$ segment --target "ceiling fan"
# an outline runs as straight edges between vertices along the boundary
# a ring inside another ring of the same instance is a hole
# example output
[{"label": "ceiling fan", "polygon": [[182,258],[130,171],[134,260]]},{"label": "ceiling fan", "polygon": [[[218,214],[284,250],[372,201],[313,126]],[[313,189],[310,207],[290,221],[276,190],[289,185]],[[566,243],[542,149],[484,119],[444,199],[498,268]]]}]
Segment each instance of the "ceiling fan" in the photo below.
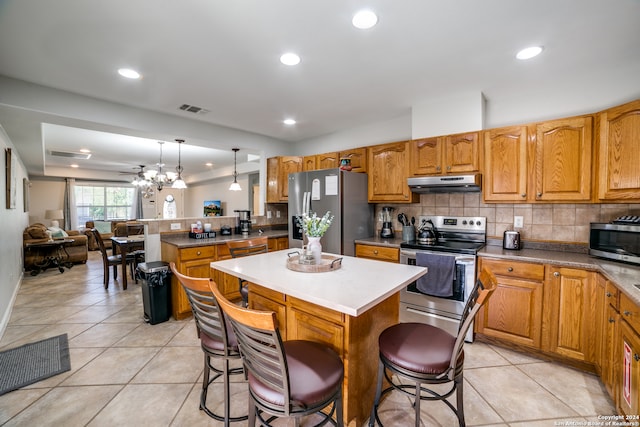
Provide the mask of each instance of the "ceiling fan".
[{"label": "ceiling fan", "polygon": [[150,182],[146,180],[144,171],[145,165],[139,165],[133,169],[139,169],[138,171],[130,172],[120,172],[120,175],[136,175],[132,182],[132,184],[140,189],[140,192],[143,198],[148,198],[152,197],[155,193],[153,186]]}]

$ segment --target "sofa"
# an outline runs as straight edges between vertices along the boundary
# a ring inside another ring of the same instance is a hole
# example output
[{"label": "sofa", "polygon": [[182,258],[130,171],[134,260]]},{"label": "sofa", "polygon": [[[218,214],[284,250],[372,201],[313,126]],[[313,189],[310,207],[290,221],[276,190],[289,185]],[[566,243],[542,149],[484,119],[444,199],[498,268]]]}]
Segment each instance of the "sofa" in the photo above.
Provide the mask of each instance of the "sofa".
[{"label": "sofa", "polygon": [[38,252],[27,249],[27,243],[33,243],[46,242],[49,238],[47,231],[51,231],[54,238],[65,238],[74,241],[64,247],[69,257],[67,262],[78,263],[86,263],[88,256],[88,240],[86,235],[76,230],[70,230],[66,231],[52,227],[50,228],[40,223],[36,223],[27,227],[23,233],[23,243],[24,265],[25,270],[32,270],[36,261],[37,263]]}]

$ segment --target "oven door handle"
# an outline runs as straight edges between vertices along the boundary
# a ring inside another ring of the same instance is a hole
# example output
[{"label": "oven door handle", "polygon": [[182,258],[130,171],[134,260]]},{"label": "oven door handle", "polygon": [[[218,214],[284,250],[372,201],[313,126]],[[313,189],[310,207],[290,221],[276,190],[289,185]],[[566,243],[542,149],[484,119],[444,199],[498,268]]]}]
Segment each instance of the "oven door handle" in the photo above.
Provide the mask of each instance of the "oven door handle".
[{"label": "oven door handle", "polygon": [[439,315],[434,313],[430,313],[423,311],[418,310],[408,307],[404,309],[409,312],[427,317],[432,317],[448,322],[457,324],[461,321],[458,319],[452,318]]}]

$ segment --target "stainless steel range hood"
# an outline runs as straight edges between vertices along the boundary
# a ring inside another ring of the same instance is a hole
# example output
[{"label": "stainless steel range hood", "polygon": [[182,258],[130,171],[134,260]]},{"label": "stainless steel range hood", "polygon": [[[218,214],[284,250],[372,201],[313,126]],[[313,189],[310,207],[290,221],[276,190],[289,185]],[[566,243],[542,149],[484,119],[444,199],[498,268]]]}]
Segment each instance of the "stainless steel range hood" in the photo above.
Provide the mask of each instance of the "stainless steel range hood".
[{"label": "stainless steel range hood", "polygon": [[420,177],[412,177],[408,178],[408,184],[412,192],[417,193],[438,193],[453,192],[481,192],[482,175],[478,173],[479,174],[459,175],[436,176]]}]

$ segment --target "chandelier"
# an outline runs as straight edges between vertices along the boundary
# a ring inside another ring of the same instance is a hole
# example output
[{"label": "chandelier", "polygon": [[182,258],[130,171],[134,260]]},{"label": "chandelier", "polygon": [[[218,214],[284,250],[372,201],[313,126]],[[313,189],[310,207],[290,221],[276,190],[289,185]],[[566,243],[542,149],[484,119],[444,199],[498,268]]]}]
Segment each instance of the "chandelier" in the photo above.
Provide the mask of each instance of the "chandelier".
[{"label": "chandelier", "polygon": [[234,154],[234,171],[233,175],[234,179],[233,183],[230,185],[229,190],[234,191],[241,191],[241,187],[239,183],[237,181],[237,175],[238,177],[236,161],[237,153],[240,150],[237,148],[233,148]]},{"label": "chandelier", "polygon": [[183,168],[181,164],[181,144],[185,141],[182,139],[176,139],[176,142],[178,142],[179,154],[178,166],[176,168],[176,172],[168,171],[164,170],[165,165],[163,162],[162,157],[164,141],[158,141],[160,148],[160,156],[159,161],[156,165],[158,169],[153,169],[143,172],[144,179],[139,179],[137,183],[138,186],[156,186],[159,192],[166,186],[171,185],[172,188],[181,189],[187,188],[186,184],[182,178],[181,175]]}]

